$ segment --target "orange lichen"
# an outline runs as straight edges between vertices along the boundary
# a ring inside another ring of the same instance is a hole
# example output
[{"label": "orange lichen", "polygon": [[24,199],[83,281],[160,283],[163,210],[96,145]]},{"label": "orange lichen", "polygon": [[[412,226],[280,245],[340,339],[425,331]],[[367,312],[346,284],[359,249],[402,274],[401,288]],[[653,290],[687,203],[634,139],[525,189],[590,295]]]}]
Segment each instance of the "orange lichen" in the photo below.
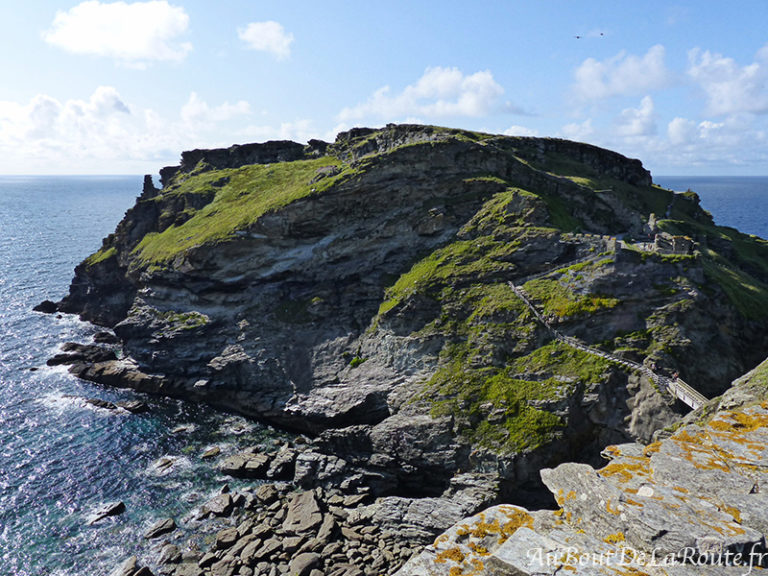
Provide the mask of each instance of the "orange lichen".
[{"label": "orange lichen", "polygon": [[457,547],[438,551],[435,560],[436,563],[444,563],[450,561],[458,564],[462,562],[465,558],[465,554]]},{"label": "orange lichen", "polygon": [[469,542],[468,546],[473,552],[481,556],[486,556],[490,553],[486,547],[480,545],[473,542]]},{"label": "orange lichen", "polygon": [[674,486],[673,489],[674,490],[678,492],[680,492],[684,494],[688,494],[690,492],[686,488],[678,486]]},{"label": "orange lichen", "polygon": [[[747,414],[743,412],[728,412],[720,418],[709,423],[709,425],[712,429],[720,431],[734,431],[743,433],[753,431],[761,428],[768,427],[768,415],[764,414]],[[731,419],[731,422],[726,421],[725,418]]]},{"label": "orange lichen", "polygon": [[480,539],[484,538],[489,535],[498,535],[498,540],[499,544],[503,543],[519,528],[524,526],[529,528],[533,528],[534,519],[528,513],[521,509],[514,508],[510,510],[502,510],[503,514],[507,517],[507,521],[502,524],[497,517],[491,522],[485,521],[484,515],[480,515],[480,520],[471,526],[462,526],[457,531],[457,536],[464,536],[468,535]]},{"label": "orange lichen", "polygon": [[599,471],[600,475],[604,477],[617,477],[621,483],[626,483],[637,475],[649,475],[649,459],[635,459],[637,460],[626,462],[611,462]]},{"label": "orange lichen", "polygon": [[720,510],[732,516],[735,521],[740,524],[741,522],[741,513],[738,508],[726,505],[719,506]]},{"label": "orange lichen", "polygon": [[623,532],[618,532],[614,534],[610,534],[603,540],[607,543],[611,544],[615,544],[620,543],[625,541],[625,536]]},{"label": "orange lichen", "polygon": [[660,441],[658,441],[648,445],[644,448],[643,453],[646,457],[650,457],[653,454],[659,452],[662,444]]}]

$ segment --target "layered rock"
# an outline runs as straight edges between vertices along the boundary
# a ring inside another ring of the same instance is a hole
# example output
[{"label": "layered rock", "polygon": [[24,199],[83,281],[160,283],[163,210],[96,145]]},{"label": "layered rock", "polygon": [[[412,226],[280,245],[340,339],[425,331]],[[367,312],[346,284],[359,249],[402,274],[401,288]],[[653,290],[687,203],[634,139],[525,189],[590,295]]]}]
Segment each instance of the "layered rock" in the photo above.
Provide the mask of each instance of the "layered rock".
[{"label": "layered rock", "polygon": [[[69,294],[55,308],[113,328],[122,345],[122,357],[76,363],[75,373],[91,381],[204,401],[317,436],[317,450],[344,460],[383,496],[442,497],[460,471],[486,474],[504,497],[522,501],[542,490],[537,470],[571,459],[593,462],[604,444],[650,438],[654,431],[672,422],[680,408],[645,376],[555,340],[508,285],[521,285],[550,324],[561,333],[669,373],[677,371],[708,395],[766,355],[764,303],[768,302],[768,249],[763,242],[714,225],[693,194],[680,195],[655,187],[640,162],[596,147],[553,139],[517,138],[408,125],[343,132],[333,144],[272,143],[185,153],[180,166],[162,170],[162,190],[147,177],[141,196],[100,250],[77,267]],[[655,230],[695,237],[699,252],[684,255],[657,253],[638,243]],[[333,464],[321,471],[317,462],[305,462],[305,476],[334,472]]]},{"label": "layered rock", "polygon": [[610,464],[598,470],[583,464],[568,463],[541,472],[544,482],[560,504],[557,510],[532,511],[503,504],[464,519],[436,539],[433,544],[398,571],[397,576],[512,574],[519,575],[570,573],[597,575],[634,574],[660,575],[743,574],[768,564],[765,541],[768,530],[768,512],[762,487],[766,481],[766,448],[768,440],[768,404],[766,398],[768,362],[736,383],[732,390],[697,414],[697,423],[685,424],[664,440],[647,445],[629,444],[608,447],[604,453]]}]

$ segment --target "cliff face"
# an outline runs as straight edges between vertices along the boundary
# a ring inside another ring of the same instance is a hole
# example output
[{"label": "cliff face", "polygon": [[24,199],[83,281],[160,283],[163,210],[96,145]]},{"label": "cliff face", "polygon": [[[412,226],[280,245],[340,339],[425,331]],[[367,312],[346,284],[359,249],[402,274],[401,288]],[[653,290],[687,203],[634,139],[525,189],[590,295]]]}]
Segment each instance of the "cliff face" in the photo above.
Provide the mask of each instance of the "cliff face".
[{"label": "cliff face", "polygon": [[[339,135],[334,144],[277,142],[184,153],[180,166],[161,170],[161,191],[147,178],[142,195],[100,250],[77,267],[70,291],[58,308],[115,329],[127,359],[78,367],[80,376],[101,382],[205,401],[319,436],[316,445],[378,474],[387,490],[440,494],[457,470],[493,471],[509,491],[524,490],[542,466],[573,458],[590,459],[607,443],[647,437],[676,417],[674,403],[642,375],[562,343],[535,318],[508,283],[520,284],[554,330],[669,373],[676,371],[707,395],[765,357],[768,302],[768,247],[764,241],[715,226],[694,195],[677,195],[654,186],[640,162],[595,147],[560,140],[495,136],[423,126],[389,126],[380,130],[358,129]],[[686,255],[654,252],[644,242],[657,232],[696,240],[696,250]]]},{"label": "cliff face", "polygon": [[397,576],[418,576],[506,574],[532,575],[572,573],[601,575],[632,574],[660,575],[742,575],[766,568],[765,538],[768,533],[768,510],[763,486],[766,480],[765,457],[768,434],[768,360],[736,382],[722,397],[715,399],[662,440],[648,445],[628,444],[607,447],[603,455],[610,462],[598,470],[583,464],[567,463],[540,473],[557,501],[559,509],[531,511],[511,504],[492,507],[458,522],[397,572]]}]

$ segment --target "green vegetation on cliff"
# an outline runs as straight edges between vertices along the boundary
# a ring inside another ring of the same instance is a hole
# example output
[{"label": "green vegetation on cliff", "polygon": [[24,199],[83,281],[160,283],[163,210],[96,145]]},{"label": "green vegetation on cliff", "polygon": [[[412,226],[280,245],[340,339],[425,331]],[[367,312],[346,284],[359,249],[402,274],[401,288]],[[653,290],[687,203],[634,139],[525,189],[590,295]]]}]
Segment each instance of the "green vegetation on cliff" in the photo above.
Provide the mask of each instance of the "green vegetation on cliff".
[{"label": "green vegetation on cliff", "polygon": [[[261,375],[274,384],[275,406],[283,406],[295,375],[282,367],[300,365],[308,398],[314,390],[313,374],[324,374],[325,381],[356,385],[368,374],[393,372],[392,382],[406,382],[414,409],[450,417],[456,433],[469,443],[500,453],[534,450],[561,436],[568,427],[593,424],[572,421],[573,407],[596,402],[594,392],[601,384],[624,386],[619,367],[556,341],[508,283],[522,284],[531,301],[556,332],[670,371],[691,369],[698,384],[711,378],[697,360],[715,348],[739,357],[722,370],[727,371],[758,353],[742,350],[761,335],[759,321],[768,315],[768,243],[715,225],[693,194],[679,194],[654,186],[639,162],[599,148],[555,139],[503,137],[434,127],[390,126],[380,130],[357,129],[339,136],[335,144],[249,146],[248,150],[195,151],[181,167],[167,169],[162,192],[147,187],[133,214],[99,252],[90,257],[73,287],[89,305],[115,288],[127,264],[126,307],[136,293],[161,300],[178,282],[190,281],[175,296],[192,299],[206,314],[175,313],[154,319],[168,335],[193,338],[207,329],[223,342],[237,342],[255,376],[242,386],[258,388]],[[698,242],[695,254],[662,254],[649,251],[649,234],[656,219],[661,230]],[[259,244],[259,219],[270,213],[279,221],[274,240]],[[416,358],[412,366],[390,361],[400,345]],[[278,359],[267,375],[260,359]],[[204,258],[183,258],[205,245]],[[235,296],[230,292],[246,285],[254,292]],[[155,362],[147,344],[147,365]],[[184,300],[173,307],[187,311]],[[410,378],[423,369],[420,381]],[[209,366],[196,366],[205,375]]]},{"label": "green vegetation on cliff", "polygon": [[[134,250],[140,262],[146,265],[167,263],[188,249],[205,244],[230,239],[238,231],[245,230],[264,214],[278,209],[300,198],[320,193],[350,174],[349,168],[313,182],[321,169],[333,166],[340,167],[342,162],[332,156],[317,159],[244,166],[243,168],[206,171],[190,174],[178,179],[176,186],[165,193],[179,196],[215,192],[214,200],[198,210],[193,211],[191,217],[181,225],[172,225],[161,232],[147,234]],[[162,194],[151,201],[159,202],[165,200]]]}]

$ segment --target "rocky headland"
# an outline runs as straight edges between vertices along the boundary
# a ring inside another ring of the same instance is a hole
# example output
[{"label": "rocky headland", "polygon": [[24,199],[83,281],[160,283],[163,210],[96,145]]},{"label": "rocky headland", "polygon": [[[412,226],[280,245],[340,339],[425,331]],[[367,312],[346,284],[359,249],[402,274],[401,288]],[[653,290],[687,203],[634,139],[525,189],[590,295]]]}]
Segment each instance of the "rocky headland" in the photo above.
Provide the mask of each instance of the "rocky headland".
[{"label": "rocky headland", "polygon": [[[631,442],[651,443],[655,433],[674,425],[688,409],[667,391],[666,382],[682,379],[706,397],[715,397],[768,355],[768,242],[716,225],[692,192],[679,194],[657,187],[640,162],[594,146],[555,139],[508,137],[426,126],[391,125],[380,130],[358,129],[340,134],[334,143],[273,142],[183,153],[180,166],[162,169],[160,189],[146,176],[142,194],[101,248],[77,267],[69,294],[59,303],[46,302],[43,311],[73,313],[115,331],[116,343],[71,347],[55,362],[70,362],[73,373],[93,382],[210,403],[307,436],[307,442],[274,448],[259,446],[217,462],[225,473],[255,480],[253,487],[219,497],[225,505],[186,520],[192,524],[213,516],[218,524],[208,550],[194,550],[168,538],[149,564],[174,574],[388,574],[459,519],[501,502],[522,506],[493,513],[520,515],[542,506],[603,526],[581,508],[568,508],[553,485],[589,477],[607,445],[619,445],[616,459],[649,457]],[[526,519],[524,524],[543,538],[552,535]],[[128,561],[125,575],[142,569]]]}]

